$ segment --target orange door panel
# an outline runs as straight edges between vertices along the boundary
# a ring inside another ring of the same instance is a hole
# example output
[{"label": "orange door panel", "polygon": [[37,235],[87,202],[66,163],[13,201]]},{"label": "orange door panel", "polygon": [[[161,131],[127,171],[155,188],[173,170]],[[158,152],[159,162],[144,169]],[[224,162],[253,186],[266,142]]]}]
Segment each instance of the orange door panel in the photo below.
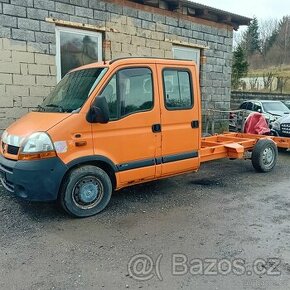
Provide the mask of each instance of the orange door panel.
[{"label": "orange door panel", "polygon": [[144,67],[135,65],[123,67],[119,67],[112,72],[110,79],[104,86],[101,91],[101,95],[106,97],[110,110],[110,121],[106,124],[93,124],[92,126],[95,154],[105,156],[115,163],[118,169],[117,177],[118,181],[117,187],[121,187],[127,184],[145,181],[146,180],[154,179],[156,175],[156,162],[155,160],[157,152],[161,150],[161,135],[153,132],[152,127],[155,123],[160,123],[160,108],[156,76],[156,66],[154,64]]},{"label": "orange door panel", "polygon": [[161,170],[163,176],[194,170],[198,168],[200,163],[198,154],[200,147],[200,111],[198,81],[194,65],[185,67],[181,66],[169,66],[157,65],[158,74],[158,78],[160,85],[161,114],[162,140],[162,165]]}]

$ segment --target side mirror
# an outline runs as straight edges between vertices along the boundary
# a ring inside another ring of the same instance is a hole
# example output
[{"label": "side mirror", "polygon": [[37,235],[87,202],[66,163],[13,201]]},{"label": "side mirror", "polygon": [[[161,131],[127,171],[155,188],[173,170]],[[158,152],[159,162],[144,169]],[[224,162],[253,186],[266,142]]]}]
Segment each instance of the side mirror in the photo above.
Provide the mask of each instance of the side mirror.
[{"label": "side mirror", "polygon": [[90,109],[87,115],[87,121],[91,123],[98,123],[105,124],[109,122],[109,109],[108,104],[105,97],[103,96],[98,96],[93,104]]},{"label": "side mirror", "polygon": [[260,109],[257,110],[259,111],[257,112],[262,113],[262,110]]}]

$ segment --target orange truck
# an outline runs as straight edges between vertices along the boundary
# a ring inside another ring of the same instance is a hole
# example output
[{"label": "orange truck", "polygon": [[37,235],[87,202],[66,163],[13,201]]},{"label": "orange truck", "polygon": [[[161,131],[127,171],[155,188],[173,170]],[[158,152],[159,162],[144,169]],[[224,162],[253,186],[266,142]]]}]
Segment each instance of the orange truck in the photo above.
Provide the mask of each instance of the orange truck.
[{"label": "orange truck", "polygon": [[201,121],[201,102],[198,70],[194,62],[148,58],[127,58],[87,65],[73,70],[64,77],[37,110],[26,115],[10,126],[2,135],[0,150],[0,177],[3,187],[10,192],[26,200],[39,201],[49,201],[58,200],[64,209],[70,214],[77,217],[85,217],[97,214],[108,205],[113,191],[132,185],[189,172],[197,171],[203,162],[225,158],[238,159],[251,159],[255,169],[263,173],[273,170],[277,160],[277,146],[281,148],[290,148],[290,139],[234,133],[228,133],[202,138]]}]

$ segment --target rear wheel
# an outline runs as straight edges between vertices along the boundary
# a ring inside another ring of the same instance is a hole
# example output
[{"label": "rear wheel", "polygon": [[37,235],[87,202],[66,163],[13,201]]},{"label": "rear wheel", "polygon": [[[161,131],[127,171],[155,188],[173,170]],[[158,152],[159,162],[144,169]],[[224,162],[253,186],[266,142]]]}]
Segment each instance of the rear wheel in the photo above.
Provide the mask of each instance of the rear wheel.
[{"label": "rear wheel", "polygon": [[65,211],[72,215],[76,217],[87,217],[92,216],[102,211],[108,204],[110,200],[112,192],[112,184],[110,178],[107,173],[100,168],[93,166],[88,165],[78,168],[74,169],[69,175],[65,181],[62,190],[60,194],[60,201],[61,205]]},{"label": "rear wheel", "polygon": [[252,163],[254,168],[259,172],[268,172],[272,170],[275,166],[277,162],[278,150],[276,144],[271,140],[265,139],[263,139],[258,141],[253,150],[252,155]]}]

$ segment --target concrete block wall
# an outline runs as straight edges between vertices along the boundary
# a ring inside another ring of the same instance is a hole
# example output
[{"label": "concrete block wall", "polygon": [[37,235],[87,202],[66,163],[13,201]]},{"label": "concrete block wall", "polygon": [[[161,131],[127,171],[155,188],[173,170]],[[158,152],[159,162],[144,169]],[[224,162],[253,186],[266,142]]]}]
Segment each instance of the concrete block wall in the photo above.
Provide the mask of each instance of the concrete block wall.
[{"label": "concrete block wall", "polygon": [[72,23],[92,24],[96,27],[106,27],[107,31],[103,33],[103,39],[106,44],[103,51],[105,59],[130,56],[148,56],[172,58],[172,43],[177,41],[185,44],[206,46],[209,48],[202,50],[202,54],[207,57],[207,62],[201,66],[200,72],[203,109],[214,108],[228,109],[230,105],[231,65],[233,32],[230,26],[193,18],[176,13],[126,1],[109,0],[103,1],[85,0],[1,0],[0,7],[0,132],[4,129],[13,121],[37,106],[56,84],[55,35],[55,24],[46,22],[47,17],[68,21]]},{"label": "concrete block wall", "polygon": [[231,108],[234,109],[238,109],[243,102],[249,100],[267,100],[272,101],[270,100],[279,101],[290,101],[290,94],[271,93],[255,92],[238,91],[235,91],[231,92]]}]

